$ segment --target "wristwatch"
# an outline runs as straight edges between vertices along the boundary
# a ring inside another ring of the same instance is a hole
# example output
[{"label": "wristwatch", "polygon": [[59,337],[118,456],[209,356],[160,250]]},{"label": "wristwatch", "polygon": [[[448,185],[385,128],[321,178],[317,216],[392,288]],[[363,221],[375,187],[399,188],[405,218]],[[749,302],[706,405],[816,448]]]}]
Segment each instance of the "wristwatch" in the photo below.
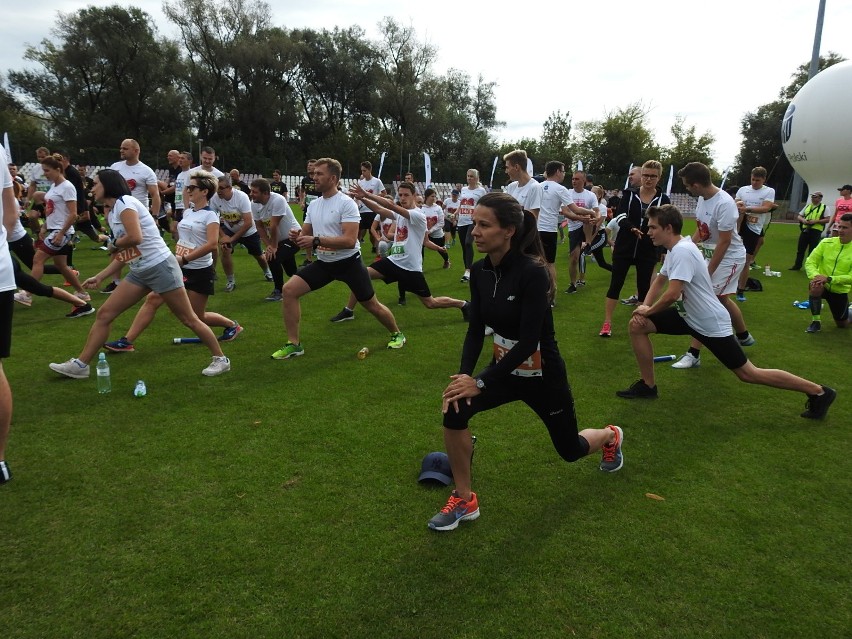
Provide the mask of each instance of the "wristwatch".
[{"label": "wristwatch", "polygon": [[481,378],[475,378],[475,383],[477,388],[481,391],[485,390],[486,386],[484,382]]},{"label": "wristwatch", "polygon": [[314,236],[312,243],[312,245],[313,249],[317,249],[320,245],[320,237],[318,236]]}]

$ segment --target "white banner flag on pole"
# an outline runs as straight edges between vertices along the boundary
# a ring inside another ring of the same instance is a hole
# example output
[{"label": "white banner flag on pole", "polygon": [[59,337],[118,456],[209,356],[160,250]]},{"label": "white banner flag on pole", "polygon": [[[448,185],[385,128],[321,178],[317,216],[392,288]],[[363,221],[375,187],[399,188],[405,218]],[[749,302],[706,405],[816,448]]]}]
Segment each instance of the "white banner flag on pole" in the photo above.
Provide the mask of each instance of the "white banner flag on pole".
[{"label": "white banner flag on pole", "polygon": [[432,173],[431,162],[430,157],[428,153],[424,152],[425,178],[425,184],[426,188],[432,187]]},{"label": "white banner flag on pole", "polygon": [[3,144],[6,154],[9,163],[14,163],[12,157],[10,144],[8,134],[8,132],[4,132],[4,139]]},{"label": "white banner flag on pole", "polygon": [[376,175],[377,178],[380,178],[383,167],[383,166],[387,152],[383,152],[381,155],[379,169],[378,168],[378,173]]},{"label": "white banner flag on pole", "polygon": [[728,166],[725,170],[723,174],[720,186],[720,189],[724,189],[724,186],[727,179],[728,174],[730,170],[730,166]]},{"label": "white banner flag on pole", "polygon": [[533,164],[532,159],[528,157],[526,170],[529,175],[533,175],[534,173]]},{"label": "white banner flag on pole", "polygon": [[625,182],[625,184],[623,188],[626,189],[629,187],[629,175],[632,170],[634,166],[633,163],[631,163],[628,170],[628,176]]},{"label": "white banner flag on pole", "polygon": [[581,171],[580,172],[584,171],[583,164],[581,160],[578,160],[577,163],[577,171]]},{"label": "white banner flag on pole", "polygon": [[499,156],[495,156],[493,163],[490,180],[489,184],[489,188],[493,190],[493,181]]},{"label": "white banner flag on pole", "polygon": [[671,195],[672,183],[673,183],[674,167],[673,165],[670,165],[670,172],[668,180],[667,189],[666,193],[669,197]]}]

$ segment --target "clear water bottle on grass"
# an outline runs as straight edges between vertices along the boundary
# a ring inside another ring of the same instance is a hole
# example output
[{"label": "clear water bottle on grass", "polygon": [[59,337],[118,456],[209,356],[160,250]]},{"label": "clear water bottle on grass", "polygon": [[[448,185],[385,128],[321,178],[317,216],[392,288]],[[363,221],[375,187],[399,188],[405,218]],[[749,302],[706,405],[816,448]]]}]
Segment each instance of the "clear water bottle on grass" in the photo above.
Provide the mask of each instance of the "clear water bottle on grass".
[{"label": "clear water bottle on grass", "polygon": [[96,366],[98,394],[105,394],[111,392],[111,382],[109,365],[106,359],[105,353],[99,353],[97,365]]},{"label": "clear water bottle on grass", "polygon": [[142,397],[146,396],[147,392],[146,383],[142,380],[138,380],[134,390],[134,397]]}]

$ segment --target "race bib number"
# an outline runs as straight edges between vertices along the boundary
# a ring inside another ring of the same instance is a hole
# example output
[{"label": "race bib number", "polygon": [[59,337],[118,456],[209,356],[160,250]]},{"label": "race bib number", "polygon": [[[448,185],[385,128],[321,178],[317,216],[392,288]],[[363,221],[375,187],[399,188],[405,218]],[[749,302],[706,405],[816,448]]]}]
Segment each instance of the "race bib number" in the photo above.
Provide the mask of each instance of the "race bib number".
[{"label": "race bib number", "polygon": [[[523,377],[542,377],[542,371],[540,345],[535,352],[519,366],[510,373],[513,375]],[[505,338],[494,332],[493,339],[494,339],[493,352],[495,362],[499,362],[517,343],[517,341]]]},{"label": "race bib number", "polygon": [[389,255],[405,255],[405,244],[394,244],[389,251]]},{"label": "race bib number", "polygon": [[124,264],[132,264],[139,259],[142,255],[137,246],[117,250],[113,255],[116,260]]},{"label": "race bib number", "polygon": [[704,243],[700,245],[700,249],[705,259],[712,259],[715,249],[715,244],[708,244]]},{"label": "race bib number", "polygon": [[175,247],[175,255],[178,257],[186,257],[195,247],[195,246],[185,242],[183,240],[179,240]]},{"label": "race bib number", "polygon": [[673,304],[679,316],[686,319],[686,312],[683,300],[679,299]]}]

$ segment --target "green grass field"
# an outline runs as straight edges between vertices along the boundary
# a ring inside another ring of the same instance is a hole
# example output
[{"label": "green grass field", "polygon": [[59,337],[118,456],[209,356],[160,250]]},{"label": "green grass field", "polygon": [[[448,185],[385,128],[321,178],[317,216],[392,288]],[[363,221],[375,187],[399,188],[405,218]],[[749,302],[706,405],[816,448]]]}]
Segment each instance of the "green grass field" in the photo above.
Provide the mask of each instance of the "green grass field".
[{"label": "green grass field", "polygon": [[[113,393],[98,396],[94,375],[87,381],[59,378],[46,365],[78,354],[92,319],[65,319],[66,305],[38,297],[32,308],[15,308],[13,356],[3,363],[15,394],[15,413],[7,456],[15,479],[0,488],[0,627],[5,638],[228,637],[669,637],[850,637],[850,452],[852,331],[835,329],[825,308],[822,334],[807,335],[810,314],[791,305],[806,295],[805,274],[790,272],[797,228],[775,224],[757,261],[783,273],[741,306],[757,343],[747,353],[758,366],[784,368],[838,389],[838,398],[824,423],[801,419],[805,396],[740,383],[707,353],[700,369],[679,371],[658,363],[659,400],[630,403],[613,395],[638,377],[625,329],[630,310],[619,305],[612,340],[598,338],[609,274],[590,264],[587,287],[571,297],[560,292],[555,317],[561,351],[567,363],[581,426],[622,425],[625,433],[625,467],[611,476],[597,470],[598,456],[567,465],[554,453],[544,428],[526,407],[512,405],[477,417],[472,429],[478,440],[473,473],[483,516],[451,533],[432,533],[425,523],[445,502],[448,490],[424,488],[415,482],[423,455],[442,448],[439,396],[458,364],[465,326],[457,309],[428,311],[410,295],[407,307],[396,306],[396,287],[378,284],[379,297],[391,307],[409,341],[402,351],[385,351],[387,333],[361,309],[353,322],[329,323],[347,297],[339,283],[303,299],[303,357],[284,362],[268,358],[285,341],[279,305],[261,301],[271,288],[246,252],[236,252],[238,289],[212,297],[209,308],[239,320],[247,330],[226,348],[233,372],[211,379],[199,374],[210,358],[202,345],[172,346],[171,338],[190,334],[165,311],[136,343],[137,353],[110,355]],[[452,269],[445,271],[437,254],[426,251],[426,273],[435,294],[465,297],[459,248],[454,247]],[[84,276],[94,274],[106,257],[83,239],[74,260]],[[685,338],[657,337],[657,354],[683,353]],[[567,286],[567,249],[560,246],[560,291]],[[116,321],[110,338],[119,338],[133,319],[130,312]],[[146,380],[149,395],[141,400],[131,395],[137,378]],[[360,362],[355,353],[365,345],[372,353]]]}]

